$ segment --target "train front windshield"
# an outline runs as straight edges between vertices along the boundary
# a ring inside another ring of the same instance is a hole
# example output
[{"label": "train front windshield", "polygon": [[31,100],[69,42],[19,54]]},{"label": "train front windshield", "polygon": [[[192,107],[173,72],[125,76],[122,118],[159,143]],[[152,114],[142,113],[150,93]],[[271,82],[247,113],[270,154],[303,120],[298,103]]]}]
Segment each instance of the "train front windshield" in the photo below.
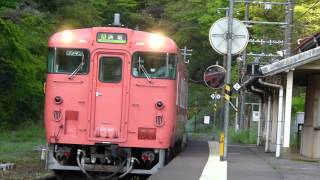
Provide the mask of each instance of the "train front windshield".
[{"label": "train front windshield", "polygon": [[174,54],[165,53],[145,52],[138,52],[133,54],[132,73],[134,77],[138,77],[147,78],[147,77],[155,79],[175,79],[176,77],[176,72],[177,56]]},{"label": "train front windshield", "polygon": [[76,71],[76,74],[87,74],[89,69],[89,51],[85,49],[79,49],[59,48],[49,48],[48,67],[48,73],[70,74],[71,74]]}]

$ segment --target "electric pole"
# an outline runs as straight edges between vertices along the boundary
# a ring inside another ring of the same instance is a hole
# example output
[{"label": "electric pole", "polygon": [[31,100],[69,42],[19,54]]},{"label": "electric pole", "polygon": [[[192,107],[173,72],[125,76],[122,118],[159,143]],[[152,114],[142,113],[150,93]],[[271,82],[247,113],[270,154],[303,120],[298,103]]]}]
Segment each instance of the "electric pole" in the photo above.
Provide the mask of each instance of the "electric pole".
[{"label": "electric pole", "polygon": [[[228,24],[227,43],[227,59],[226,68],[227,66],[226,73],[226,89],[225,93],[227,93],[227,91],[230,91],[231,75],[231,69],[232,51],[232,47],[233,29],[232,27],[233,23],[233,12],[234,0],[230,0],[229,10],[228,17]],[[229,115],[229,101],[225,99],[224,106],[225,111],[224,112],[224,152],[222,160],[225,161],[227,160],[228,144],[228,135]]]},{"label": "electric pole", "polygon": [[[240,110],[239,121],[238,119],[240,129],[244,129],[244,122],[245,100],[245,93],[244,89],[241,89],[240,92],[239,97],[240,95]],[[245,76],[246,72],[246,64],[247,56],[247,52],[246,49],[243,53],[242,58],[242,66],[240,74],[240,82],[241,84],[244,76]],[[245,2],[245,15],[244,19],[245,21],[249,21],[249,3],[247,2]]]},{"label": "electric pole", "polygon": [[285,44],[284,42],[285,49],[284,58],[287,58],[291,56],[292,52],[291,48],[292,46],[292,37],[293,19],[294,1],[295,0],[288,0],[288,5],[286,11],[286,23],[287,23],[285,31]]},{"label": "electric pole", "polygon": [[[292,30],[293,0],[287,0],[287,2],[269,2],[265,1],[239,0],[235,0],[235,3],[244,3],[245,7],[245,14],[243,22],[248,25],[262,24],[269,25],[277,25],[286,27],[284,34],[286,40],[268,39],[249,39],[249,43],[265,45],[284,45],[285,52],[291,52],[291,38]],[[265,11],[271,10],[275,6],[284,6],[286,9],[286,17],[285,22],[280,22],[258,21],[250,21],[249,13],[250,4],[255,7],[257,4],[263,5]],[[258,52],[249,52],[245,51],[242,55],[242,68],[240,73],[240,77],[239,79],[240,83],[243,83],[243,78],[246,73],[246,65],[248,61],[248,56],[259,58],[265,57],[270,58],[276,58],[280,56],[278,55],[266,52],[256,53]],[[239,117],[238,121],[240,129],[245,129],[245,103],[246,99],[245,96],[245,92],[242,88],[239,95],[240,99],[240,105]],[[287,58],[291,53],[285,53]],[[291,26],[290,24],[291,21]]]},{"label": "electric pole", "polygon": [[[286,77],[286,100],[285,98],[286,103],[285,110],[285,116],[284,121],[285,121],[283,138],[284,136],[283,144],[283,148],[287,151],[290,146],[290,135],[291,107],[292,101],[293,81],[293,71],[289,70]],[[285,36],[284,45],[285,47],[284,58],[287,58],[291,56],[292,52],[291,48],[292,38],[293,18],[294,4],[294,0],[288,0],[288,5],[286,9],[286,21],[287,23],[285,31]]]}]

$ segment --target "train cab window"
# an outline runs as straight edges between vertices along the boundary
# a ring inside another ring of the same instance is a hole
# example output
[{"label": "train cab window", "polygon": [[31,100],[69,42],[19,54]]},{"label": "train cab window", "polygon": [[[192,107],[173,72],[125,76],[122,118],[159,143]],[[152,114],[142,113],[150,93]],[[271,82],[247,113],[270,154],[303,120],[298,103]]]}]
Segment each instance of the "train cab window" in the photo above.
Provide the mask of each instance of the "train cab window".
[{"label": "train cab window", "polygon": [[118,57],[103,57],[100,59],[99,66],[99,80],[103,82],[120,82],[122,78],[122,60]]},{"label": "train cab window", "polygon": [[174,54],[165,53],[151,52],[138,52],[133,55],[132,66],[132,75],[135,77],[151,78],[156,79],[175,79],[176,77],[176,72],[177,56]]},{"label": "train cab window", "polygon": [[79,49],[59,48],[50,48],[49,50],[48,63],[48,73],[53,73],[70,74],[75,72],[77,74],[87,74],[89,70],[89,51],[84,49]]}]

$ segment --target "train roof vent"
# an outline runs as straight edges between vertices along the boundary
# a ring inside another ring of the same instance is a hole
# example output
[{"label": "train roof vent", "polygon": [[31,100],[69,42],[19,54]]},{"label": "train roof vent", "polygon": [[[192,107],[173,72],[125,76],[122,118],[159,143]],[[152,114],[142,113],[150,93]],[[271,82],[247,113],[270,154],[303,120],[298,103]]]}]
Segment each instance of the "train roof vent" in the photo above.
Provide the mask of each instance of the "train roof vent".
[{"label": "train roof vent", "polygon": [[116,27],[122,27],[125,25],[121,24],[120,19],[120,13],[115,13],[114,16],[114,21],[111,25],[110,23],[109,26]]}]

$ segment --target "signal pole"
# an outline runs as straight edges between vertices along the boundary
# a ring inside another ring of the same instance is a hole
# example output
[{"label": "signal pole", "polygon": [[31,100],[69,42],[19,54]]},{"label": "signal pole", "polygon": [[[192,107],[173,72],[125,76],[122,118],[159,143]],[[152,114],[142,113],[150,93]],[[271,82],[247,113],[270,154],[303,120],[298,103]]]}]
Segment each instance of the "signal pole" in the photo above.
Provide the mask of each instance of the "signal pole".
[{"label": "signal pole", "polygon": [[227,59],[226,68],[227,66],[226,73],[226,78],[225,95],[224,110],[225,108],[224,115],[224,153],[222,159],[224,161],[228,160],[227,159],[228,145],[228,134],[229,116],[229,103],[227,99],[225,98],[227,97],[226,94],[231,90],[230,86],[231,80],[231,69],[232,49],[232,36],[233,27],[232,29],[233,22],[232,24],[233,16],[233,12],[234,0],[230,0],[229,10],[228,17],[228,22],[227,47]]}]

